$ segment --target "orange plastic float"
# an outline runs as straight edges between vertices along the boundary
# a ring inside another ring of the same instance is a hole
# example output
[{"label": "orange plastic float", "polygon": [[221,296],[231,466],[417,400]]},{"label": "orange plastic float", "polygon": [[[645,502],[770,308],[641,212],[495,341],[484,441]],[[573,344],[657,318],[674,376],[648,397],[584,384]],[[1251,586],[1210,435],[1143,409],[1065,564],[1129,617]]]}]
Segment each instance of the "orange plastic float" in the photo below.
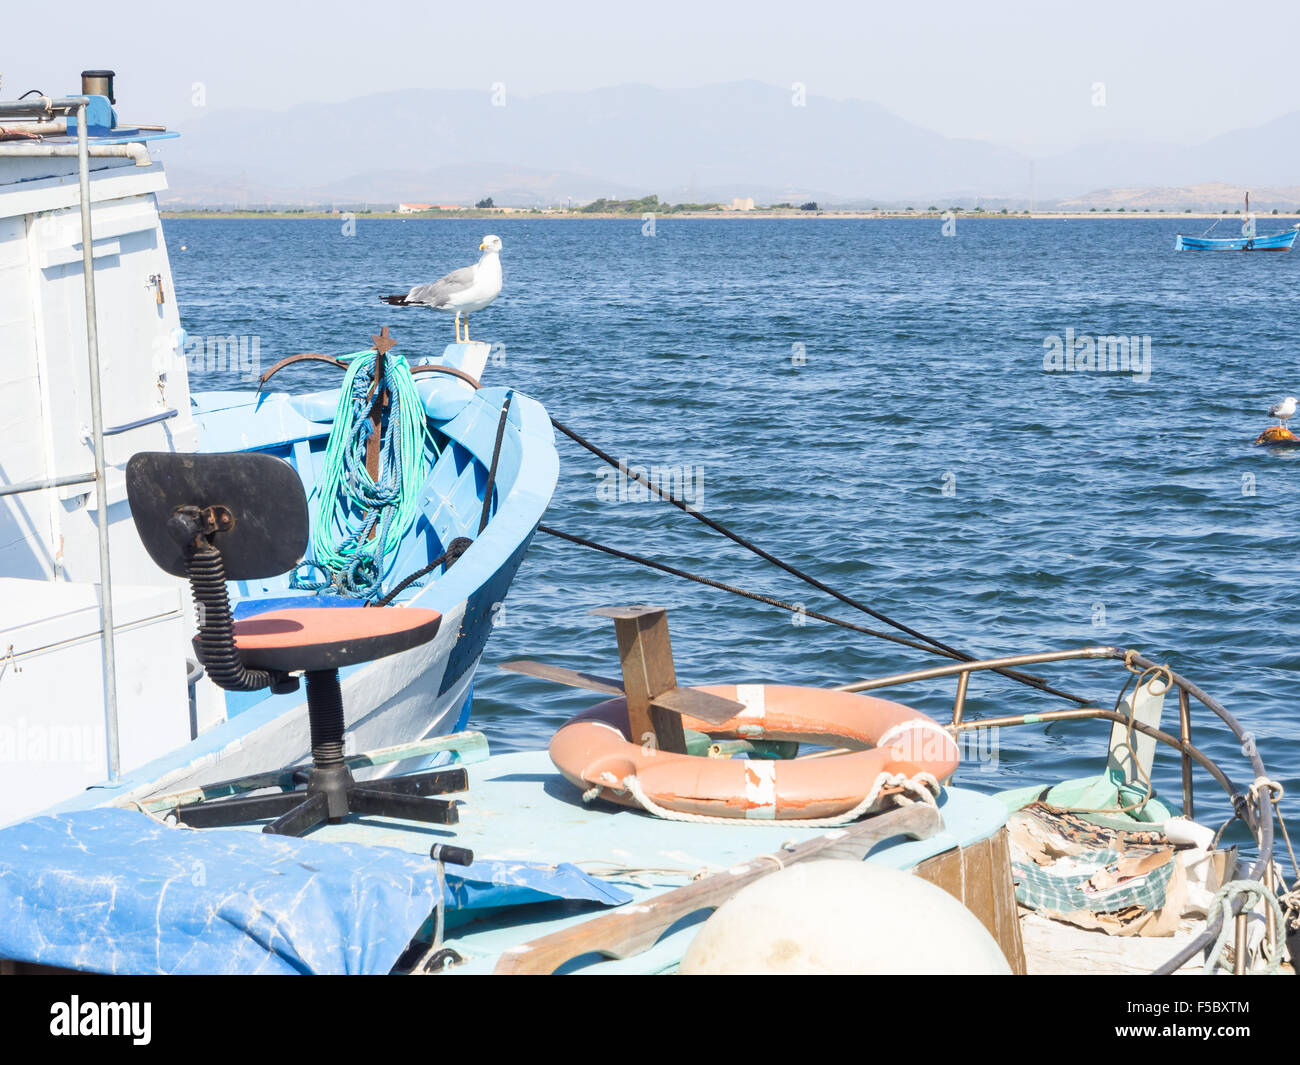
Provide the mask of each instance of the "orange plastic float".
[{"label": "orange plastic float", "polygon": [[1287,448],[1300,447],[1300,439],[1287,428],[1276,424],[1265,429],[1254,442],[1254,446],[1263,446]]},{"label": "orange plastic float", "polygon": [[951,735],[933,720],[904,704],[840,691],[785,685],[718,685],[699,689],[744,704],[745,710],[724,723],[711,724],[683,715],[684,726],[719,739],[791,740],[851,749],[838,753],[785,760],[727,759],[669,753],[632,741],[625,699],[610,699],[574,717],[555,733],[549,748],[551,758],[564,777],[583,790],[586,800],[602,797],[624,805],[644,808],[657,815],[689,820],[698,817],[759,820],[848,820],[881,809],[891,797],[904,793],[931,799],[959,765],[959,750]]}]

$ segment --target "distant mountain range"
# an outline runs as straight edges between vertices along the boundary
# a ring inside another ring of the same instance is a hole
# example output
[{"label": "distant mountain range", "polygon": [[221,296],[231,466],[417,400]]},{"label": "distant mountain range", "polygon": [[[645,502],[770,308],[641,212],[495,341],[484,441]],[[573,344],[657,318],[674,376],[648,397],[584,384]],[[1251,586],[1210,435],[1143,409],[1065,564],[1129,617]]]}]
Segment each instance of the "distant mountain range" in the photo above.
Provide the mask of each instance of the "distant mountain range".
[{"label": "distant mountain range", "polygon": [[1151,195],[1168,195],[1167,209],[1236,207],[1239,194],[1220,202],[1183,203],[1189,190],[1269,188],[1290,208],[1296,207],[1295,183],[1300,174],[1300,112],[1190,146],[1107,142],[1036,160],[1014,149],[969,139],[949,138],[907,122],[874,103],[808,96],[802,106],[789,90],[753,81],[670,91],[641,85],[506,98],[497,107],[489,90],[414,90],[371,95],[336,104],[302,104],[282,111],[240,109],[201,113],[162,154],[172,179],[167,206],[391,204],[408,201],[470,204],[487,195],[499,205],[538,206],[656,194],[670,202],[712,202],[752,196],[759,203],[808,200],[849,207],[898,206],[1146,206]]},{"label": "distant mountain range", "polygon": [[1295,213],[1300,204],[1300,184],[1277,188],[1260,185],[1249,187],[1223,182],[1210,182],[1186,187],[1126,187],[1098,190],[1080,197],[1063,199],[1055,205],[1062,210],[1116,209],[1122,207],[1127,210],[1184,211],[1201,212],[1223,210],[1243,210],[1245,195],[1249,191],[1251,211],[1263,213],[1275,210],[1281,213]]}]

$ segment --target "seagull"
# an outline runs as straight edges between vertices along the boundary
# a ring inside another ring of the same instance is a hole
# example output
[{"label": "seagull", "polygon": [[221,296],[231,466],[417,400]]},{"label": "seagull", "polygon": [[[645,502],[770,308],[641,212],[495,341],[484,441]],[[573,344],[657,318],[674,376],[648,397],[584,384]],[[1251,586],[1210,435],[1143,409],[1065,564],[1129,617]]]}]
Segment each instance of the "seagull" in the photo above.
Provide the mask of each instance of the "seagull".
[{"label": "seagull", "polygon": [[475,264],[455,270],[435,282],[418,285],[404,295],[380,296],[381,301],[393,306],[424,306],[455,314],[456,342],[462,343],[460,325],[462,314],[465,319],[463,342],[469,342],[468,314],[485,308],[496,299],[502,289],[502,271],[499,258],[502,242],[497,235],[486,235],[478,246],[483,253]]},{"label": "seagull", "polygon": [[1282,401],[1270,407],[1268,412],[1270,416],[1278,418],[1279,424],[1285,427],[1287,422],[1296,414],[1297,406],[1296,396],[1288,396]]}]

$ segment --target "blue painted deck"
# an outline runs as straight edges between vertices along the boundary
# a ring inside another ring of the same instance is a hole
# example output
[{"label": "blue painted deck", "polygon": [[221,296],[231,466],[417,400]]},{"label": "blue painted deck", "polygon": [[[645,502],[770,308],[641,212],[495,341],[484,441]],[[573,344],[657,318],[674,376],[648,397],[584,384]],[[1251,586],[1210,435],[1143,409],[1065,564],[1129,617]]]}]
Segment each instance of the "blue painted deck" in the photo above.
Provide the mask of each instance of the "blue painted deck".
[{"label": "blue painted deck", "polygon": [[[449,867],[445,943],[466,959],[452,973],[490,974],[505,951],[550,933],[569,929],[618,905],[641,905],[704,874],[726,870],[830,831],[770,823],[703,824],[668,821],[601,801],[586,806],[541,750],[487,758],[472,746],[465,749],[471,787],[459,802],[460,824],[448,827],[377,818],[350,817],[299,840],[263,835],[258,824],[207,830],[167,827],[132,809],[82,811],[61,817],[43,816],[2,831],[15,846],[0,849],[0,894],[14,907],[0,935],[0,956],[96,971],[178,973],[209,972],[384,972],[422,928],[427,937],[436,889],[429,849],[437,841],[472,848],[475,863],[467,869]],[[866,859],[904,870],[938,854],[988,838],[1005,824],[1005,805],[995,798],[963,789],[943,789],[939,802],[945,830],[926,840],[895,839],[879,842]],[[601,974],[672,972],[710,910],[705,908],[679,921],[650,950],[620,961],[591,956],[568,963],[561,971]],[[196,881],[192,872],[210,865],[214,873]],[[124,892],[126,904],[109,904]]]},{"label": "blue painted deck", "polygon": [[[573,864],[630,893],[633,906],[688,883],[700,871],[725,869],[762,854],[777,851],[786,840],[815,838],[819,831],[775,824],[740,826],[672,822],[603,802],[584,806],[578,790],[561,778],[544,750],[497,756],[469,767],[470,788],[459,810],[461,824],[448,828],[354,820],[325,828],[311,838],[384,845],[426,853],[438,839],[472,848],[475,858]],[[504,949],[574,925],[605,911],[599,906],[549,903],[485,914],[449,914],[445,943],[468,959],[455,973],[491,973]],[[928,840],[897,839],[880,843],[867,859],[905,870],[939,853],[987,838],[1005,824],[1006,810],[998,800],[972,791],[946,788],[939,799],[946,830]],[[708,912],[703,912],[641,955],[620,961],[599,960],[580,969],[585,974],[655,973],[673,970]]]}]

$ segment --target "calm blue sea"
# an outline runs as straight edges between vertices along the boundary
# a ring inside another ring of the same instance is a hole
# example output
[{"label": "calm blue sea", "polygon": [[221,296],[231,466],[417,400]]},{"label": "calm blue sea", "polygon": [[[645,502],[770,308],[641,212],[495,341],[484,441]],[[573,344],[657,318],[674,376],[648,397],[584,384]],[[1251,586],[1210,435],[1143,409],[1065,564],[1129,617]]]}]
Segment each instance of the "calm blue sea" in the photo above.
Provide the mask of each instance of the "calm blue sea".
[{"label": "calm blue sea", "polygon": [[[1300,355],[1294,335],[1300,255],[1174,254],[1178,220],[963,221],[946,237],[938,220],[659,220],[651,237],[639,221],[500,220],[506,291],[472,323],[474,337],[504,344],[506,363],[486,376],[518,387],[607,450],[640,465],[683,468],[703,510],[826,581],[927,632],[984,657],[1107,642],[1135,647],[1196,679],[1248,725],[1277,776],[1300,797],[1300,718],[1295,687],[1300,660],[1300,618],[1294,601],[1300,543],[1300,457],[1252,448],[1272,401],[1300,391]],[[539,535],[515,583],[479,674],[476,720],[497,750],[538,747],[590,697],[497,671],[495,664],[520,655],[617,675],[612,624],[586,614],[595,606],[637,601],[668,605],[679,676],[689,682],[757,679],[828,685],[935,663],[939,660],[647,571]],[[409,355],[437,351],[453,337],[447,316],[381,306],[376,299],[472,261],[484,222],[361,219],[350,237],[340,221],[172,221],[165,224],[183,322],[191,334],[257,335],[263,364],[297,351],[352,352],[386,323]],[[562,439],[562,475],[548,523],[825,612],[871,623],[756,559],[661,502],[610,501],[593,459]],[[1108,728],[1094,723],[1006,732],[992,768],[975,760],[960,778],[981,789],[1060,780],[1100,769]],[[1069,335],[1149,337],[1149,374],[1044,371],[1044,354]],[[1060,705],[1025,688],[984,675],[972,683],[970,713],[1001,713]],[[1124,673],[1114,665],[1040,668],[1063,686],[1112,702]],[[1230,734],[1203,720],[1193,738],[1240,779],[1250,775]],[[901,690],[894,696],[941,717],[951,708],[953,681]],[[278,383],[304,389],[333,384],[331,372],[287,370]],[[1207,822],[1224,810],[1204,777],[1198,813]],[[1177,760],[1162,758],[1161,791],[1178,796]],[[229,386],[220,374],[195,375],[194,388]]]}]

